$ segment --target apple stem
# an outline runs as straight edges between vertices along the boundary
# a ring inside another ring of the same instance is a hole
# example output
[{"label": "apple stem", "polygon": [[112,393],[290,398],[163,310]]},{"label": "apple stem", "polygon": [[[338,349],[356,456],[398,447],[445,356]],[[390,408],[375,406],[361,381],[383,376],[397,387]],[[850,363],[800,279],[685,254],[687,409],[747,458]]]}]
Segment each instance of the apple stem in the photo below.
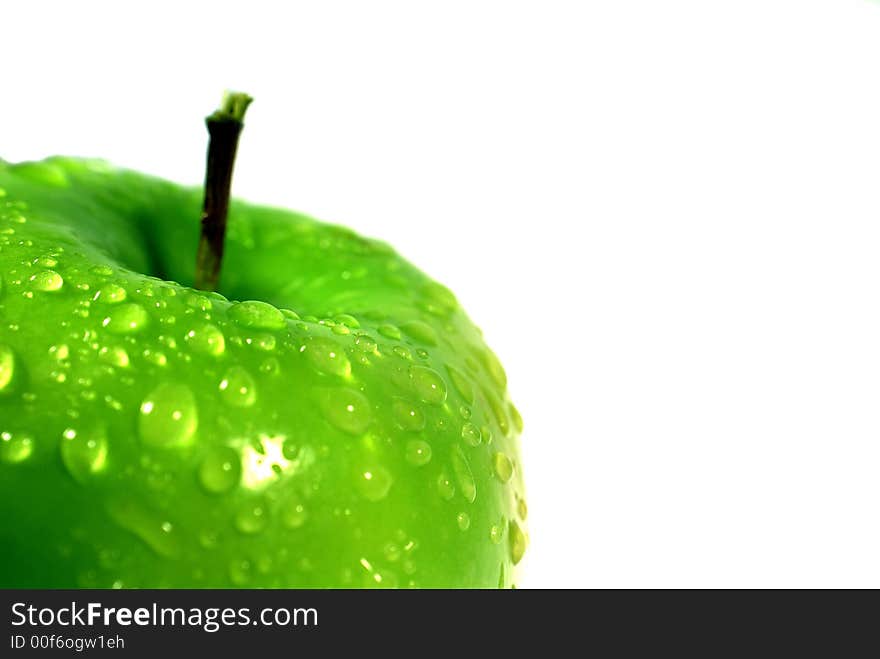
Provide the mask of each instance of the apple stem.
[{"label": "apple stem", "polygon": [[223,255],[233,169],[239,137],[243,127],[243,117],[252,98],[246,94],[234,92],[225,92],[220,108],[205,119],[209,135],[200,240],[198,246],[195,279],[195,287],[202,290],[215,291],[218,283]]}]

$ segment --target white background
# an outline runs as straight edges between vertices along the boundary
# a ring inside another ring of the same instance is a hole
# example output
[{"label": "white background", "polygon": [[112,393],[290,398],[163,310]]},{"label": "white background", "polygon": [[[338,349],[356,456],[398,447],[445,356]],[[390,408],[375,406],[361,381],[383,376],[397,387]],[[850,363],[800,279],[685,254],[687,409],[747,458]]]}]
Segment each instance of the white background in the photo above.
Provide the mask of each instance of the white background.
[{"label": "white background", "polygon": [[508,368],[512,394],[525,419],[524,451],[529,492],[531,542],[524,585],[537,587],[880,586],[880,306],[880,5],[863,0],[677,0],[486,2],[152,2],[7,2],[2,7],[0,156],[12,161],[61,153],[96,156],[186,182],[201,182],[205,143],[202,119],[227,86],[254,94],[235,179],[235,193],[253,200],[287,205],[386,240],[457,293]]}]

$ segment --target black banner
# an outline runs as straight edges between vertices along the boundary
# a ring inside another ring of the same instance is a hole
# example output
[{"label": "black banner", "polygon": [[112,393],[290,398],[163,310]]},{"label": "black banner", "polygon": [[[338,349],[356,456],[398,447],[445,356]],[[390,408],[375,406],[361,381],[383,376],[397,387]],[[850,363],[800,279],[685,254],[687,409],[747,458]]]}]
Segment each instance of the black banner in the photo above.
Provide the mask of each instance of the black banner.
[{"label": "black banner", "polygon": [[198,652],[222,652],[221,656],[278,650],[286,656],[301,650],[351,649],[390,656],[413,655],[443,648],[465,653],[477,649],[522,651],[524,638],[564,655],[600,645],[613,655],[625,655],[643,648],[713,651],[722,648],[750,651],[784,651],[803,643],[840,654],[847,646],[862,647],[860,637],[874,627],[875,593],[772,591],[340,591],[294,590],[69,590],[47,591],[2,590],[0,596],[6,635],[0,643],[0,657],[12,657],[51,652],[56,656],[100,652],[138,655],[149,652],[170,652],[174,656]]}]

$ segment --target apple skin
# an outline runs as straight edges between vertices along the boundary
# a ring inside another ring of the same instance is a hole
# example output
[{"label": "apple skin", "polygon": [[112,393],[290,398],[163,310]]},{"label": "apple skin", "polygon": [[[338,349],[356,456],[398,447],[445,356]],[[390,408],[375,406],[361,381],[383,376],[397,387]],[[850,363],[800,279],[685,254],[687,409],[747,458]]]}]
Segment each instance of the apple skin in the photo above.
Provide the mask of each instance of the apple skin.
[{"label": "apple skin", "polygon": [[220,294],[206,294],[177,283],[192,281],[202,192],[91,160],[53,158],[41,162],[0,165],[0,520],[0,587],[508,587],[514,584],[527,540],[526,512],[518,438],[523,422],[508,397],[505,371],[452,294],[381,243],[291,212],[232,202]]}]

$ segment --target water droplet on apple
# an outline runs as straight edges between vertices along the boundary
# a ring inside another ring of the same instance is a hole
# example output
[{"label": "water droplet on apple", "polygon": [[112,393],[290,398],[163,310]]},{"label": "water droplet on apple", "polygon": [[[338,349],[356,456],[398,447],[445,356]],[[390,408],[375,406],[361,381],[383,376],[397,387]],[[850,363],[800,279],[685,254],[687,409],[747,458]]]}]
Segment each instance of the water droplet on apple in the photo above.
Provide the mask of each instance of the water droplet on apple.
[{"label": "water droplet on apple", "polygon": [[432,451],[430,445],[426,442],[422,440],[412,440],[407,443],[405,454],[406,460],[411,464],[418,467],[426,465],[430,462],[432,455]]},{"label": "water droplet on apple", "polygon": [[258,329],[283,329],[286,325],[285,317],[280,310],[269,304],[257,300],[237,303],[230,307],[228,313],[231,319],[242,327]]},{"label": "water droplet on apple", "polygon": [[52,292],[60,290],[64,283],[62,276],[53,270],[44,270],[31,276],[30,281],[34,290],[48,292]]},{"label": "water droplet on apple", "polygon": [[97,265],[90,268],[89,272],[94,275],[98,277],[103,278],[109,277],[113,275],[113,270],[109,266],[103,265]]},{"label": "water droplet on apple", "polygon": [[502,404],[493,394],[486,392],[485,393],[491,409],[501,431],[504,436],[507,436],[510,428],[506,413]]},{"label": "water droplet on apple", "polygon": [[140,406],[138,424],[140,434],[142,439],[147,445],[157,447],[166,447],[189,444],[193,438],[198,425],[198,417],[195,399],[191,390],[186,385],[174,383],[163,383],[154,389],[143,401]]},{"label": "water droplet on apple", "polygon": [[118,367],[125,368],[130,365],[130,359],[128,354],[124,348],[117,346],[104,346],[99,349],[98,355],[99,359],[105,363]]},{"label": "water droplet on apple", "polygon": [[185,304],[189,307],[204,312],[210,311],[212,309],[213,305],[210,299],[203,295],[195,292],[188,292],[184,298]]},{"label": "water droplet on apple", "polygon": [[335,321],[340,324],[349,328],[350,329],[358,329],[360,326],[360,324],[356,318],[348,314],[340,314],[335,317]]},{"label": "water droplet on apple", "polygon": [[355,345],[358,350],[364,353],[372,354],[376,352],[377,346],[376,342],[370,337],[364,334],[365,335],[359,335],[355,341]]},{"label": "water droplet on apple", "polygon": [[319,399],[325,415],[330,423],[343,431],[356,435],[363,433],[369,425],[372,419],[372,415],[367,398],[358,391],[348,388],[338,388],[321,392]]},{"label": "water droplet on apple", "polygon": [[107,464],[108,444],[106,434],[102,426],[87,430],[68,428],[63,432],[60,444],[61,459],[67,470],[74,479],[81,483],[85,483],[94,475],[102,471]]},{"label": "water droplet on apple", "polygon": [[265,529],[268,519],[267,507],[263,501],[248,501],[237,512],[235,518],[235,526],[238,531],[244,534],[251,535],[259,533]]},{"label": "water droplet on apple", "polygon": [[415,340],[423,344],[431,346],[437,345],[438,339],[437,334],[433,327],[421,321],[411,321],[402,325],[401,328],[406,335]]},{"label": "water droplet on apple", "polygon": [[512,478],[514,469],[513,464],[507,455],[498,451],[493,457],[493,464],[494,472],[499,481],[506,484]]},{"label": "water droplet on apple", "polygon": [[54,268],[58,265],[58,261],[54,257],[47,255],[37,257],[32,261],[33,265],[38,267],[50,269]]},{"label": "water droplet on apple", "polygon": [[120,285],[112,283],[108,283],[98,289],[92,299],[96,302],[99,302],[109,304],[115,304],[123,302],[127,296],[126,290]]},{"label": "water droplet on apple", "polygon": [[503,394],[506,388],[507,382],[507,375],[497,356],[489,348],[484,348],[479,351],[479,356],[491,378],[498,387],[499,393]]},{"label": "water droplet on apple", "polygon": [[225,373],[218,386],[221,398],[228,404],[235,407],[249,407],[253,405],[257,396],[255,381],[248,371],[242,367],[238,366],[232,366]]},{"label": "water droplet on apple", "polygon": [[446,287],[436,282],[430,282],[422,287],[418,305],[427,312],[439,316],[444,317],[448,316],[458,308],[458,303],[453,293]]},{"label": "water droplet on apple", "polygon": [[397,562],[400,558],[402,553],[400,546],[393,542],[389,542],[391,543],[387,543],[383,549],[383,553],[386,559],[390,562]]},{"label": "water droplet on apple", "polygon": [[401,332],[396,326],[388,324],[384,324],[379,327],[377,331],[381,335],[394,340],[399,340],[401,337]]},{"label": "water droplet on apple", "polygon": [[277,341],[274,335],[270,334],[259,334],[254,337],[247,339],[247,343],[265,352],[272,352],[276,347]]},{"label": "water droplet on apple", "polygon": [[473,404],[474,400],[474,390],[472,385],[465,375],[453,367],[451,366],[447,366],[447,371],[455,389],[468,404]]},{"label": "water droplet on apple", "polygon": [[306,343],[304,353],[312,366],[323,373],[345,377],[349,376],[351,372],[350,362],[344,351],[342,346],[331,340],[320,338],[310,340]]},{"label": "water droplet on apple", "polygon": [[178,534],[173,524],[149,511],[134,500],[124,499],[113,499],[108,502],[107,509],[110,516],[120,527],[132,533],[139,538],[153,550],[158,555],[167,558],[173,558],[178,554],[180,545]]},{"label": "water droplet on apple", "polygon": [[381,465],[370,465],[359,470],[357,481],[357,487],[362,496],[369,501],[374,502],[384,499],[387,495],[392,485],[393,480],[389,471]]},{"label": "water droplet on apple", "polygon": [[0,394],[11,391],[16,373],[16,358],[12,348],[6,345],[0,344]]},{"label": "water droplet on apple", "polygon": [[149,349],[145,349],[142,354],[145,360],[157,366],[162,367],[167,366],[167,356],[162,352]]},{"label": "water droplet on apple", "polygon": [[476,496],[476,484],[469,465],[460,447],[456,445],[452,452],[451,458],[453,470],[456,476],[456,479],[461,490],[462,494],[469,503],[473,503]]},{"label": "water droplet on apple", "polygon": [[250,561],[243,559],[232,561],[229,567],[229,573],[232,583],[238,586],[243,586],[249,583],[249,582],[252,577],[253,569]]},{"label": "water droplet on apple", "polygon": [[412,385],[414,390],[421,400],[433,405],[440,405],[446,400],[447,394],[447,388],[445,382],[437,372],[430,368],[423,366],[412,366],[410,369],[410,376]]},{"label": "water droplet on apple", "polygon": [[519,412],[513,403],[509,403],[508,408],[508,413],[516,431],[520,435],[522,432],[524,427],[522,418]]},{"label": "water droplet on apple", "polygon": [[443,472],[438,478],[437,483],[437,488],[441,498],[448,501],[452,499],[455,493],[455,487],[451,479],[447,473]]},{"label": "water droplet on apple", "polygon": [[219,540],[218,533],[212,529],[207,529],[200,531],[198,538],[199,544],[202,548],[210,550],[216,548]]},{"label": "water droplet on apple", "polygon": [[461,436],[465,443],[472,447],[476,447],[481,443],[482,437],[480,430],[476,425],[470,422],[463,423],[461,430]]},{"label": "water droplet on apple", "polygon": [[25,433],[14,433],[5,432],[0,432],[0,461],[9,464],[17,464],[26,460],[31,456],[34,446],[34,442],[31,436]]},{"label": "water droplet on apple", "polygon": [[469,515],[465,512],[460,512],[457,516],[457,523],[460,530],[465,531],[469,529],[471,521]]},{"label": "water droplet on apple", "polygon": [[291,496],[280,509],[280,516],[282,524],[289,529],[298,529],[304,525],[308,516],[304,503],[296,496]]},{"label": "water droplet on apple", "polygon": [[211,449],[201,463],[198,470],[199,482],[206,491],[213,494],[220,494],[230,491],[240,483],[242,469],[240,455],[230,447],[220,446]]},{"label": "water droplet on apple", "polygon": [[260,372],[268,375],[277,376],[281,371],[281,365],[277,358],[271,357],[262,361],[259,367]]},{"label": "water droplet on apple", "polygon": [[225,338],[222,332],[215,325],[208,323],[204,323],[192,327],[184,336],[184,342],[196,352],[216,356],[222,354],[225,349]]},{"label": "water droplet on apple", "polygon": [[405,400],[397,398],[392,403],[392,413],[398,425],[405,430],[412,431],[420,431],[426,426],[426,419],[424,414],[418,406]]},{"label": "water droplet on apple", "polygon": [[503,537],[503,526],[497,524],[493,524],[490,528],[489,534],[490,538],[493,544],[498,544],[502,541]]},{"label": "water droplet on apple", "polygon": [[521,497],[517,497],[517,512],[519,517],[524,521],[527,519],[528,513],[528,508],[525,499]]},{"label": "water droplet on apple", "polygon": [[140,304],[134,303],[126,303],[117,307],[102,321],[102,325],[110,332],[114,334],[130,334],[138,332],[145,327],[148,322],[149,317],[145,309]]},{"label": "water droplet on apple", "polygon": [[511,559],[514,565],[518,564],[521,560],[527,547],[527,537],[514,519],[509,521],[509,540],[511,555]]}]

